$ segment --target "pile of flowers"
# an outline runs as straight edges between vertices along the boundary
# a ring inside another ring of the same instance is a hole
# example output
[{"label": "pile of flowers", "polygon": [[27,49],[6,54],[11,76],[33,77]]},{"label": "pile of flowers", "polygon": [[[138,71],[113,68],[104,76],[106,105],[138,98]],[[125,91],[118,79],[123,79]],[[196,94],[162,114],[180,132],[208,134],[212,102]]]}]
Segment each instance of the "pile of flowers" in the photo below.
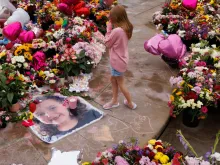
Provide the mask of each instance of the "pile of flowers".
[{"label": "pile of flowers", "polygon": [[117,165],[117,164],[124,165],[134,164],[141,165],[171,165],[171,162],[174,157],[178,152],[170,145],[166,143],[164,143],[160,140],[154,140],[156,139],[149,140],[147,145],[145,147],[141,148],[138,144],[137,140],[132,138],[129,142],[121,141],[120,141],[118,145],[114,146],[114,147],[103,152],[98,152],[97,156],[93,162],[91,163],[87,162],[83,164],[86,165],[106,165],[110,164]]},{"label": "pile of flowers", "polygon": [[172,0],[170,4],[165,4],[162,10],[157,12],[153,15],[153,21],[157,28],[165,30],[168,34],[178,34],[182,39],[185,44],[190,48],[191,43],[196,43],[202,40],[209,40],[211,44],[220,42],[219,33],[220,35],[220,16],[217,12],[219,5],[216,0],[199,0],[197,6],[196,10],[189,10],[184,7],[181,0]]},{"label": "pile of flowers", "polygon": [[220,132],[217,133],[215,142],[212,151],[206,153],[204,157],[199,157],[198,155],[190,144],[185,138],[180,130],[177,130],[177,136],[187,152],[187,156],[180,152],[175,149],[172,145],[167,143],[160,140],[151,139],[145,147],[140,147],[138,144],[136,139],[131,138],[128,142],[120,141],[118,145],[112,146],[114,147],[106,150],[106,151],[97,153],[97,156],[93,162],[84,162],[83,165],[212,165],[220,163],[220,153],[216,152],[217,145],[220,139]]},{"label": "pile of flowers", "polygon": [[171,77],[170,80],[171,85],[175,87],[170,97],[170,100],[168,104],[170,108],[170,112],[171,116],[175,117],[185,110],[190,110],[193,114],[193,118],[205,119],[207,117],[208,109],[209,107],[218,105],[220,98],[220,84],[217,79],[217,75],[219,70],[220,58],[220,52],[215,45],[209,48],[207,40],[196,44],[192,45],[192,52],[186,56],[180,61],[181,69],[179,73],[176,77]]},{"label": "pile of flowers", "polygon": [[[106,50],[104,43],[104,35],[106,27],[107,16],[111,7],[102,6],[101,1],[85,1],[86,5],[92,13],[86,17],[84,15],[78,16],[68,16],[58,10],[57,5],[57,1],[41,3],[44,1],[37,1],[33,0],[29,1],[25,1],[19,0],[17,6],[27,11],[30,16],[31,20],[25,27],[26,30],[34,32],[36,38],[27,43],[19,38],[0,47],[0,82],[1,80],[0,89],[1,93],[0,110],[4,116],[0,114],[0,121],[13,121],[11,116],[11,120],[4,120],[5,116],[9,115],[11,106],[29,98],[31,87],[35,86],[36,88],[41,87],[50,86],[52,92],[61,92],[62,88],[67,89],[71,92],[88,91],[88,81],[93,68],[97,66]],[[69,77],[75,77],[80,80],[83,80],[84,85],[78,86],[76,85],[80,82],[68,82],[69,79],[76,80]],[[28,102],[26,106],[22,106],[22,109],[27,109]],[[60,81],[61,79],[65,79],[65,84]],[[10,67],[11,71],[6,70]],[[113,3],[116,4],[117,0]]]}]

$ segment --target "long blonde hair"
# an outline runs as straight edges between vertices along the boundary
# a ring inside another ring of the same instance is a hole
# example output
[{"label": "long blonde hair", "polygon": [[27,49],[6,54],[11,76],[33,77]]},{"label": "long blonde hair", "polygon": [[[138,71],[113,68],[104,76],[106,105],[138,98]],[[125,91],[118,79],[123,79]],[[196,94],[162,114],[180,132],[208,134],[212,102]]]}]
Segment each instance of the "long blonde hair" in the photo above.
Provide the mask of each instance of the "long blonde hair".
[{"label": "long blonde hair", "polygon": [[124,7],[120,5],[116,5],[118,6],[113,7],[110,12],[110,18],[112,22],[113,26],[117,27],[121,27],[126,33],[129,40],[132,36],[133,28],[133,26],[129,20],[126,12]]}]

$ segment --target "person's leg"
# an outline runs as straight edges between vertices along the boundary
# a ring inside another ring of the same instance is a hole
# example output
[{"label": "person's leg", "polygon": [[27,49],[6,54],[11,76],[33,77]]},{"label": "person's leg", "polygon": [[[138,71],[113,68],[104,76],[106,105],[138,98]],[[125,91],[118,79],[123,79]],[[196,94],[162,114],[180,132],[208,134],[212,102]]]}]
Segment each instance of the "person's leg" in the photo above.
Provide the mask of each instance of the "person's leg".
[{"label": "person's leg", "polygon": [[133,106],[137,106],[135,105],[134,104],[131,99],[131,96],[128,90],[125,85],[124,78],[124,76],[118,76],[117,78],[116,76],[117,83],[121,91],[125,97],[127,101],[126,105],[130,108],[132,109],[136,108]]},{"label": "person's leg", "polygon": [[118,86],[117,81],[115,76],[112,76],[111,79],[112,89],[112,93],[113,97],[111,101],[104,105],[103,108],[107,110],[108,109],[110,109],[115,108],[119,106],[118,97]]},{"label": "person's leg", "polygon": [[113,94],[112,103],[114,104],[118,104],[118,86],[117,82],[116,77],[112,76],[111,78],[112,90]]}]

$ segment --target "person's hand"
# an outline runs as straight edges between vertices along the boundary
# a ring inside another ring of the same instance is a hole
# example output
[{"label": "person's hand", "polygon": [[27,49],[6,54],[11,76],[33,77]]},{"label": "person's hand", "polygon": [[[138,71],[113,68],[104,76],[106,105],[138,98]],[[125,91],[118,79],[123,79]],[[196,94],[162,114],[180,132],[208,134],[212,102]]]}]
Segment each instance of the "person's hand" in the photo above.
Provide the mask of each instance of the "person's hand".
[{"label": "person's hand", "polygon": [[110,20],[108,23],[107,21],[107,32],[111,32],[112,28],[112,24]]}]

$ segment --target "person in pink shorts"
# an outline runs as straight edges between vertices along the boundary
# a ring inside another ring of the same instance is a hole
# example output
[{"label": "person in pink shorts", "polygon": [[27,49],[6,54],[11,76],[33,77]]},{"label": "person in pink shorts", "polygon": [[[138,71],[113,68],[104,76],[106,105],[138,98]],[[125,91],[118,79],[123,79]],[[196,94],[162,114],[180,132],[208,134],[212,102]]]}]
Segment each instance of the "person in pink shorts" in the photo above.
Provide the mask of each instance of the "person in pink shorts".
[{"label": "person in pink shorts", "polygon": [[107,110],[110,109],[115,108],[119,106],[118,98],[118,94],[119,88],[125,97],[124,104],[131,109],[136,109],[137,105],[133,102],[132,101],[131,96],[128,90],[125,85],[124,74],[127,69],[128,61],[129,61],[128,46],[128,42],[129,40],[132,36],[133,26],[130,22],[124,7],[120,5],[117,5],[111,9],[109,16],[109,21],[107,24],[107,32],[105,38],[105,43],[106,45],[109,49],[110,58],[111,72],[111,79],[113,96],[112,100],[104,105],[103,108]]}]

